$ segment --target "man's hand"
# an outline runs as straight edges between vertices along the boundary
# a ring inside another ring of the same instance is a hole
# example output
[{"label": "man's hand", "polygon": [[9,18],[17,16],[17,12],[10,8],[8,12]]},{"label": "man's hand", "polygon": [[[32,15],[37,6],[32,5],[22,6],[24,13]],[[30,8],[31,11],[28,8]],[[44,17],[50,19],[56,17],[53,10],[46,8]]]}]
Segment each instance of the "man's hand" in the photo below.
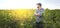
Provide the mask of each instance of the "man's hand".
[{"label": "man's hand", "polygon": [[35,13],[36,17],[37,16],[41,15],[39,13]]}]

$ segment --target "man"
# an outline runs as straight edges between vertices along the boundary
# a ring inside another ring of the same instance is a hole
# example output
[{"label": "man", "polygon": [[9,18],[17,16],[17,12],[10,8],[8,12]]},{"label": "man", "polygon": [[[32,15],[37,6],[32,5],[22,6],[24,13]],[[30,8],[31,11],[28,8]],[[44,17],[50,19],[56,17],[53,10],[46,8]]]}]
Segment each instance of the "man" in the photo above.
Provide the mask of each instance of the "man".
[{"label": "man", "polygon": [[37,3],[37,7],[36,11],[34,15],[36,16],[36,27],[39,28],[43,28],[42,25],[42,20],[43,16],[42,15],[44,11],[44,9],[42,7],[41,3]]}]

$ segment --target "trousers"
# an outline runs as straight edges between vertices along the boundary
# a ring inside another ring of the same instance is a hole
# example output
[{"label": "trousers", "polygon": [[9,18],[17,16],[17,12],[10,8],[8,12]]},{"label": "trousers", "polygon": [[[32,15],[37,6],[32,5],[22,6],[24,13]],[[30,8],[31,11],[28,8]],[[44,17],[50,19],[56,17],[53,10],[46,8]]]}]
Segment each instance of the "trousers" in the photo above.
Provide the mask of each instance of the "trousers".
[{"label": "trousers", "polygon": [[36,28],[44,28],[43,22],[36,22]]}]

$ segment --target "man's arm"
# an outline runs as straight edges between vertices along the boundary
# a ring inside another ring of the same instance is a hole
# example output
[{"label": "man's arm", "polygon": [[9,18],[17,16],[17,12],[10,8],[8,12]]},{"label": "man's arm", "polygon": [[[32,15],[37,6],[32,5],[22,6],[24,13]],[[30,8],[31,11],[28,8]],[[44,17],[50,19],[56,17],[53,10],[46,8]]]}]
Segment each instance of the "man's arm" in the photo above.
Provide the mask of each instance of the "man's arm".
[{"label": "man's arm", "polygon": [[40,13],[35,13],[34,16],[40,16]]}]

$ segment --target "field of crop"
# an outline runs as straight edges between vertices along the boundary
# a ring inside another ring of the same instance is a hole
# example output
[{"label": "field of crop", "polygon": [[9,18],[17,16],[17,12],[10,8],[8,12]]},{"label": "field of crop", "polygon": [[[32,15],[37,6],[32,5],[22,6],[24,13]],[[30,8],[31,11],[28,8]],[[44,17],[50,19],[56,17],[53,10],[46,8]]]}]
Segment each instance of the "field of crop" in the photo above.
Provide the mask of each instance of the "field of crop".
[{"label": "field of crop", "polygon": [[[23,9],[19,10],[0,10],[0,28],[33,28],[34,27],[35,28],[35,18],[34,14],[35,10],[29,9]],[[60,12],[59,14],[60,10],[59,9],[57,10],[53,10],[45,9],[45,11],[43,15],[44,17],[44,21],[43,19],[44,24],[44,28],[60,28],[59,25],[60,27]]]},{"label": "field of crop", "polygon": [[[23,9],[23,10],[0,10],[0,19],[2,19],[2,21],[0,21],[1,22],[3,21],[3,23],[2,24],[0,23],[1,25],[0,26],[3,25],[3,27],[5,28],[5,27],[9,27],[8,24],[10,25],[10,23],[15,22],[17,21],[18,23],[21,23],[19,25],[26,25],[27,28],[30,27],[30,26],[27,27],[28,24],[29,24],[30,22],[33,23],[33,22],[31,22],[33,18],[34,15],[33,15],[34,14],[34,10],[27,10],[27,9],[25,10]],[[5,20],[7,24],[4,25]],[[21,27],[19,26],[21,28],[24,27],[24,26]],[[9,21],[12,20],[12,22]],[[15,25],[15,23],[12,24]],[[14,27],[12,26],[12,27]],[[8,20],[8,21],[7,21]],[[9,23],[8,22],[9,22]],[[27,23],[28,22],[28,23]],[[25,24],[24,24],[25,23]],[[6,26],[7,25],[7,26]],[[16,26],[15,26],[16,27]],[[2,28],[2,27],[1,28]]]}]

